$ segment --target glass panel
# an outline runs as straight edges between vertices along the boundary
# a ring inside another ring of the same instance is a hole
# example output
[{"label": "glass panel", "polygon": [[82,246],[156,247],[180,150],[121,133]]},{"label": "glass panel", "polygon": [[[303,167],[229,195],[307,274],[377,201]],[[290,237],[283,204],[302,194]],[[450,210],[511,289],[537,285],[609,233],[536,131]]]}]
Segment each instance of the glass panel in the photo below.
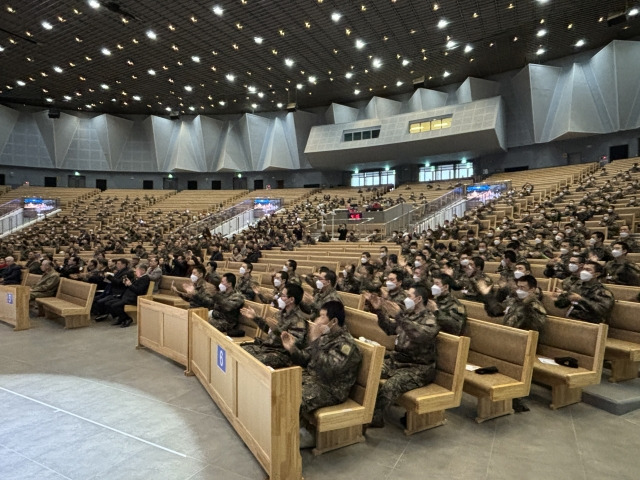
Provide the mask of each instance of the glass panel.
[{"label": "glass panel", "polygon": [[356,141],[361,140],[362,136],[362,133],[360,132],[354,132],[353,135],[353,140]]},{"label": "glass panel", "polygon": [[362,138],[363,140],[370,139],[371,137],[371,132],[369,131],[366,131],[362,132]]},{"label": "glass panel", "polygon": [[345,142],[352,141],[352,133],[345,133],[344,136],[344,140]]},{"label": "glass panel", "polygon": [[415,124],[410,124],[410,133],[419,133],[421,130],[421,124],[419,123],[413,123]]},{"label": "glass panel", "polygon": [[372,132],[372,138],[379,138],[380,130],[378,129],[374,129]]},{"label": "glass panel", "polygon": [[431,123],[431,128],[432,130],[436,130],[441,129],[442,121],[439,119],[435,120],[434,119]]},{"label": "glass panel", "polygon": [[442,129],[449,128],[451,127],[451,123],[452,119],[450,116],[449,118],[445,118],[441,120],[441,127]]},{"label": "glass panel", "polygon": [[423,132],[430,131],[431,127],[431,122],[427,121],[428,122],[422,122],[421,125],[421,131]]}]

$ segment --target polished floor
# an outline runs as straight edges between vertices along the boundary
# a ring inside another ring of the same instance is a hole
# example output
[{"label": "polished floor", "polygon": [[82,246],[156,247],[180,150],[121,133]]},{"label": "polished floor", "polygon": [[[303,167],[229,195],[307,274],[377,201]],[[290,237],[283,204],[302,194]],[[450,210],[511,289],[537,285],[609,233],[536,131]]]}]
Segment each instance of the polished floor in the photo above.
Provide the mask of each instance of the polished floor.
[{"label": "polished floor", "polygon": [[[33,329],[15,333],[8,325],[0,323],[0,479],[153,479],[192,480],[215,479],[265,479],[263,470],[194,377],[185,377],[181,367],[147,350],[135,350],[136,327],[123,329],[104,324],[68,331],[52,321],[33,318]],[[448,425],[406,438],[398,425],[399,410],[391,412],[386,429],[368,431],[367,442],[316,457],[303,450],[303,472],[305,480],[324,479],[444,479],[637,480],[640,476],[640,410],[618,417],[583,403],[551,412],[544,401],[549,392],[536,386],[530,404],[531,412],[496,419],[479,425],[474,422],[474,399],[465,395],[461,407],[448,412]]]}]

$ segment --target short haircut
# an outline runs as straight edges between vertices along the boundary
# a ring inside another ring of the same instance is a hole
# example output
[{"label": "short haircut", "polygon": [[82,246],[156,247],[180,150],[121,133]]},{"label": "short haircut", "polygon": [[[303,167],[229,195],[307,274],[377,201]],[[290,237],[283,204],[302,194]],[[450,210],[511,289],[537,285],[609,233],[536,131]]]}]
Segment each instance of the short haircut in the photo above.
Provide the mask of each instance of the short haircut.
[{"label": "short haircut", "polygon": [[477,270],[484,271],[485,263],[484,259],[482,257],[478,256],[474,256],[471,260],[472,260]]},{"label": "short haircut", "polygon": [[299,305],[301,303],[304,293],[303,288],[299,285],[292,283],[286,283],[284,288],[287,290],[287,296],[293,298],[295,305]]},{"label": "short haircut", "polygon": [[372,264],[366,263],[368,264],[363,264],[358,268],[362,268],[366,270],[367,274],[372,275],[374,274],[375,270]]},{"label": "short haircut", "polygon": [[433,280],[440,279],[443,285],[448,285],[450,290],[453,290],[456,285],[455,281],[452,277],[448,275],[443,273],[438,273],[440,274],[436,274],[432,275]]},{"label": "short haircut", "polygon": [[322,305],[321,310],[326,310],[327,316],[330,320],[336,318],[340,327],[343,327],[345,323],[345,312],[344,305],[340,302],[335,300],[327,302]]},{"label": "short haircut", "polygon": [[282,280],[285,284],[287,283],[289,279],[289,275],[288,273],[283,271],[279,271],[278,274],[280,274]]},{"label": "short haircut", "polygon": [[118,262],[119,262],[124,265],[127,266],[129,265],[129,260],[125,258],[120,258],[115,261]]},{"label": "short haircut", "polygon": [[506,250],[504,254],[505,259],[509,260],[510,262],[515,263],[517,258],[516,255],[516,253],[512,250]]},{"label": "short haircut", "polygon": [[204,266],[202,264],[198,264],[193,267],[193,271],[197,271],[202,275],[204,276],[206,274],[206,270]]},{"label": "short haircut", "polygon": [[236,285],[236,278],[235,274],[231,273],[225,273],[222,278],[226,278],[228,283],[231,284],[231,285],[234,289]]},{"label": "short haircut", "polygon": [[398,263],[398,258],[397,254],[390,254],[389,256],[389,260],[393,263]]},{"label": "short haircut", "polygon": [[517,282],[526,282],[530,289],[531,288],[536,288],[537,286],[537,282],[536,278],[532,275],[525,275],[519,279],[517,279]]},{"label": "short haircut", "polygon": [[213,272],[214,271],[218,270],[217,269],[217,262],[215,261],[211,261],[207,263],[212,267]]},{"label": "short haircut", "polygon": [[597,274],[598,278],[604,272],[604,268],[600,263],[592,261],[588,261],[585,263],[585,267],[587,265],[591,265],[593,266],[595,271],[598,275]]},{"label": "short haircut", "polygon": [[370,252],[365,251],[364,253],[363,251],[361,255],[365,256],[369,258],[371,257]]},{"label": "short haircut", "polygon": [[250,272],[253,270],[253,266],[252,263],[248,262],[244,262],[246,266],[246,269],[249,273]]},{"label": "short haircut", "polygon": [[596,236],[599,242],[600,241],[604,241],[605,237],[604,233],[600,231],[594,231],[592,235]]},{"label": "short haircut", "polygon": [[528,261],[524,260],[522,260],[516,262],[516,266],[519,265],[521,265],[525,267],[525,269],[531,271],[531,267]]},{"label": "short haircut", "polygon": [[325,277],[330,283],[332,287],[335,287],[337,279],[336,273],[333,271],[327,268],[324,272],[325,273]]},{"label": "short haircut", "polygon": [[397,280],[401,283],[404,281],[405,276],[403,271],[401,270],[394,270],[388,273],[390,274],[388,275],[393,274],[395,275]]},{"label": "short haircut", "polygon": [[411,288],[413,288],[416,296],[422,297],[422,301],[425,305],[429,298],[428,297],[428,293],[426,287],[419,283],[415,283]]},{"label": "short haircut", "polygon": [[627,243],[625,242],[615,242],[614,245],[619,245],[621,246],[623,251],[627,252],[629,251],[629,247]]},{"label": "short haircut", "polygon": [[289,264],[289,268],[291,268],[294,272],[297,268],[297,262],[294,260],[290,259],[287,261]]}]

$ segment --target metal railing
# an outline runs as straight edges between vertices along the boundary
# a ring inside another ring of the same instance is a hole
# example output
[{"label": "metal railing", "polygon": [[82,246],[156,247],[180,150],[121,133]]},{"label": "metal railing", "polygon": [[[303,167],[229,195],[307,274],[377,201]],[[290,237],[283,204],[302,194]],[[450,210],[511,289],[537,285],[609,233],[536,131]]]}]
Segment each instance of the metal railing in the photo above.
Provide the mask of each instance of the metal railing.
[{"label": "metal railing", "polygon": [[228,208],[212,213],[206,217],[188,226],[187,228],[191,235],[195,235],[206,229],[213,232],[218,227],[223,225],[227,222],[247,211],[252,210],[254,206],[253,199],[245,200]]},{"label": "metal railing", "polygon": [[249,210],[246,210],[235,216],[226,220],[219,224],[211,230],[212,234],[221,234],[224,236],[232,235],[244,229],[255,221],[255,213],[253,208]]},{"label": "metal railing", "polygon": [[[0,236],[4,236],[19,230],[32,222],[43,219],[48,215],[58,212],[59,199],[47,199],[41,204],[47,206],[47,210],[42,210],[35,206],[32,208],[24,208],[25,198],[33,198],[31,197],[25,197],[23,198],[17,198],[0,205]],[[43,199],[37,199],[40,201]]]}]

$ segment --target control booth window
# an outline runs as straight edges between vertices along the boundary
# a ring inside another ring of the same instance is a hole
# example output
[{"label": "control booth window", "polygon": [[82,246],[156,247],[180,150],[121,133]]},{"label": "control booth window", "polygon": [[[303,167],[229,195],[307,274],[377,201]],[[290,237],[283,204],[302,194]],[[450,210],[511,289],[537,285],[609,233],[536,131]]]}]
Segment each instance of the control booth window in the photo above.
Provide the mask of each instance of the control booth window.
[{"label": "control booth window", "polygon": [[419,181],[422,182],[438,181],[458,179],[469,178],[473,176],[473,163],[463,160],[462,162],[453,164],[444,164],[430,165],[420,168],[419,173]]},{"label": "control booth window", "polygon": [[352,174],[351,185],[353,187],[388,185],[395,185],[395,170],[385,170],[381,171],[363,172]]},{"label": "control booth window", "polygon": [[425,132],[450,128],[452,123],[452,115],[442,116],[433,118],[410,122],[409,125],[409,133],[413,134]]},{"label": "control booth window", "polygon": [[380,125],[375,127],[370,127],[362,129],[343,131],[343,141],[346,142],[365,140],[374,139],[379,138],[380,132]]}]

